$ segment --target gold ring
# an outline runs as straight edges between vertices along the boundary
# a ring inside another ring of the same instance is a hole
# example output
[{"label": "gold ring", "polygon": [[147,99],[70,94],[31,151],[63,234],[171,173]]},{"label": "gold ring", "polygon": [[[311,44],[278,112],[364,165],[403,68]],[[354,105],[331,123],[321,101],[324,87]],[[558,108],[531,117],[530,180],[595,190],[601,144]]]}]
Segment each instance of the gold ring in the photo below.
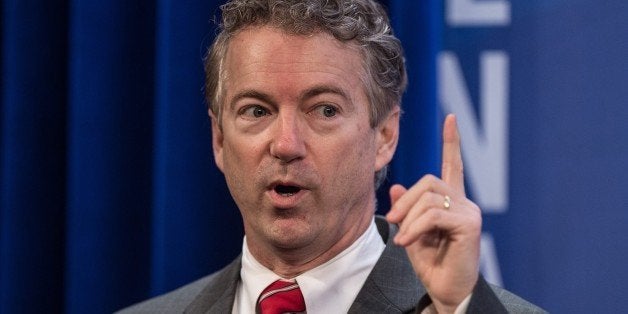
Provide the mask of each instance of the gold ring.
[{"label": "gold ring", "polygon": [[451,205],[451,198],[447,195],[444,196],[444,201],[443,206],[445,210],[449,210]]}]

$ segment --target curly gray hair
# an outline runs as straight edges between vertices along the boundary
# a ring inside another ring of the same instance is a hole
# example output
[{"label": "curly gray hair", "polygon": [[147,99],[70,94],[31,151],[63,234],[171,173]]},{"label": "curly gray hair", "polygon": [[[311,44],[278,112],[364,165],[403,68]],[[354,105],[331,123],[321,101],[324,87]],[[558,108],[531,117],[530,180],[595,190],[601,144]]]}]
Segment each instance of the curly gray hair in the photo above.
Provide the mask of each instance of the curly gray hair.
[{"label": "curly gray hair", "polygon": [[[223,66],[230,40],[238,31],[250,26],[272,25],[290,34],[307,35],[322,32],[330,34],[341,42],[355,44],[363,56],[365,76],[363,80],[370,105],[370,127],[376,127],[396,105],[400,105],[402,96],[407,84],[407,78],[402,47],[399,40],[394,36],[386,13],[380,4],[372,0],[233,0],[221,6],[222,16],[220,30],[204,61],[206,80],[204,89],[206,100],[219,125],[221,124],[224,73]],[[386,175],[387,167],[375,173],[376,188],[380,185]]]}]

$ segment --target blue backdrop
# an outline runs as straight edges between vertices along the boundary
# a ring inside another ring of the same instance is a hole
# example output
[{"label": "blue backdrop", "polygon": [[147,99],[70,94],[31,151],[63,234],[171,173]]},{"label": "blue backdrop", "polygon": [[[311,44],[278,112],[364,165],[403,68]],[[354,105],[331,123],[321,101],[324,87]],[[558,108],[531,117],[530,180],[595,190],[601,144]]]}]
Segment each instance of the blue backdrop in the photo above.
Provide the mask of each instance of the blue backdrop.
[{"label": "blue backdrop", "polygon": [[[0,85],[0,313],[105,313],[174,288],[222,267],[240,252],[242,231],[239,214],[212,159],[210,127],[201,90],[203,84],[202,57],[216,32],[212,20],[221,1],[199,0],[121,1],[3,0],[0,9]],[[628,157],[628,88],[624,87],[628,77],[628,3],[623,0],[441,0],[417,1],[383,0],[406,50],[410,85],[404,98],[401,140],[389,181],[410,185],[425,173],[439,173],[441,111],[455,111],[466,131],[463,136],[469,193],[485,210],[481,268],[488,278],[555,313],[618,312],[628,307],[628,273],[622,269],[628,254],[628,241],[623,241],[628,218],[628,175],[623,166]],[[388,211],[386,186],[380,195],[380,214]]]}]

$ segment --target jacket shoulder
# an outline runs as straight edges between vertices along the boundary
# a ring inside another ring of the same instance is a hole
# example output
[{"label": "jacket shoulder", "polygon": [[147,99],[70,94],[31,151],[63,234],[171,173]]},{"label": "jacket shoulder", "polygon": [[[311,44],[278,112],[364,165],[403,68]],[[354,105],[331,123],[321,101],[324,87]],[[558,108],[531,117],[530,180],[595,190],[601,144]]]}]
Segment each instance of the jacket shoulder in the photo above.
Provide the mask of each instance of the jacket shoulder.
[{"label": "jacket shoulder", "polygon": [[514,294],[500,287],[490,284],[480,275],[477,283],[473,290],[471,299],[466,313],[527,313],[536,314],[547,313],[544,310]]},{"label": "jacket shoulder", "polygon": [[546,313],[548,312],[539,307],[510,292],[500,287],[489,284],[491,289],[496,296],[500,301],[506,309],[508,313],[528,313],[539,314]]},{"label": "jacket shoulder", "polygon": [[226,274],[232,272],[232,268],[239,265],[239,258],[224,268],[214,273],[194,281],[162,295],[154,297],[118,311],[117,314],[130,314],[153,313],[182,313],[202,294],[210,287],[221,286],[225,284],[224,279]]}]

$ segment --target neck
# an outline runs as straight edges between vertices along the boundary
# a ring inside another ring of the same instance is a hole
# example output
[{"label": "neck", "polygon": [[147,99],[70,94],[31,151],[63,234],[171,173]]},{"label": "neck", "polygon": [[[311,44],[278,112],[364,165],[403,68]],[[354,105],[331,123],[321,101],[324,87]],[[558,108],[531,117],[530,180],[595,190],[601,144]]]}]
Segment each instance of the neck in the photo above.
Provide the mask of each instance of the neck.
[{"label": "neck", "polygon": [[370,225],[374,214],[374,210],[366,214],[359,216],[358,221],[346,218],[346,223],[348,227],[338,231],[338,236],[327,247],[319,248],[315,246],[293,249],[285,249],[274,247],[269,247],[259,250],[263,246],[255,245],[249,245],[249,250],[254,257],[263,265],[278,275],[283,278],[293,278],[303,273],[327,262],[339,254],[353,244],[359,237],[363,235]]}]

